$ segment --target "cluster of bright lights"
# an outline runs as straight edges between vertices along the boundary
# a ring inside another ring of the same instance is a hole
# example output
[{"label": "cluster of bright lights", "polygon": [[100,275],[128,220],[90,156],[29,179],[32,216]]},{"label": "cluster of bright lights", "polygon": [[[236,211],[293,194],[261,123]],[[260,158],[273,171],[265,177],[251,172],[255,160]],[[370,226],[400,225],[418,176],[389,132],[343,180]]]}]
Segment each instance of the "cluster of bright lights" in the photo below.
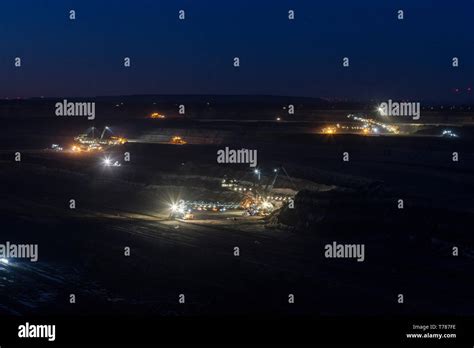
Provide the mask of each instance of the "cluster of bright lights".
[{"label": "cluster of bright lights", "polygon": [[273,204],[266,200],[264,200],[261,204],[261,208],[267,210],[273,208]]},{"label": "cluster of bright lights", "polygon": [[63,149],[60,145],[56,144],[52,144],[51,147],[52,150],[59,151],[63,151]]},{"label": "cluster of bright lights", "polygon": [[187,142],[180,136],[173,136],[170,141],[172,144],[181,145],[187,144]]},{"label": "cluster of bright lights", "polygon": [[[93,127],[89,128],[85,133],[78,136],[74,137],[74,141],[80,146],[74,145],[76,146],[76,150],[73,149],[74,152],[87,151],[100,151],[104,148],[101,146],[113,146],[122,145],[126,143],[127,139],[123,137],[117,136],[111,136],[107,139],[104,138],[105,132],[107,131],[112,134],[113,134],[112,128],[105,126],[100,136],[100,137],[95,136],[94,130],[98,128]],[[90,136],[91,130],[92,132],[92,136]]]},{"label": "cluster of bright lights", "polygon": [[222,211],[226,211],[229,209],[236,209],[239,207],[239,203],[231,203],[211,202],[207,202],[200,201],[196,202],[187,202],[187,205],[192,206],[194,209],[199,210],[203,210]]},{"label": "cluster of bright lights", "polygon": [[237,186],[232,188],[234,189],[232,190],[237,191],[244,191],[244,192],[248,190],[248,191],[252,191],[252,188],[240,187]]},{"label": "cluster of bright lights", "polygon": [[260,196],[259,195],[258,199],[263,199],[265,201],[285,201],[290,199],[290,197],[286,196],[282,196],[276,195],[274,196],[267,196],[264,198]]},{"label": "cluster of bright lights", "polygon": [[442,136],[453,137],[458,137],[458,135],[454,133],[450,130],[443,130],[442,135]]},{"label": "cluster of bright lights", "polygon": [[170,209],[172,213],[177,213],[184,214],[186,208],[184,202],[182,201],[178,202],[172,203],[170,205]]},{"label": "cluster of bright lights", "polygon": [[84,152],[102,151],[103,147],[97,144],[90,144],[84,147],[84,145],[74,145],[71,147],[71,151],[77,153]]},{"label": "cluster of bright lights", "polygon": [[162,119],[166,118],[166,116],[162,114],[160,114],[157,112],[153,112],[150,117],[153,119]]},{"label": "cluster of bright lights", "polygon": [[117,167],[122,165],[117,161],[113,161],[110,157],[105,157],[102,162],[104,166],[108,166],[106,167],[112,166]]},{"label": "cluster of bright lights", "polygon": [[325,134],[335,134],[337,132],[336,127],[333,127],[329,126],[331,127],[326,127],[321,130],[322,133]]},{"label": "cluster of bright lights", "polygon": [[[350,114],[347,117],[356,121],[362,122],[363,124],[362,131],[367,134],[368,132],[379,133],[380,129],[378,128],[381,128],[385,130],[390,133],[396,134],[400,133],[398,127],[390,125],[371,119],[360,117]],[[364,131],[364,129],[368,129],[368,131]]]},{"label": "cluster of bright lights", "polygon": [[230,179],[228,180],[224,179],[221,184],[221,187],[226,188],[230,190],[237,191],[252,191],[252,188],[247,186],[241,185],[238,181],[234,179]]},{"label": "cluster of bright lights", "polygon": [[350,126],[340,125],[338,124],[336,125],[338,129],[349,130],[362,130],[366,127],[362,126]]}]

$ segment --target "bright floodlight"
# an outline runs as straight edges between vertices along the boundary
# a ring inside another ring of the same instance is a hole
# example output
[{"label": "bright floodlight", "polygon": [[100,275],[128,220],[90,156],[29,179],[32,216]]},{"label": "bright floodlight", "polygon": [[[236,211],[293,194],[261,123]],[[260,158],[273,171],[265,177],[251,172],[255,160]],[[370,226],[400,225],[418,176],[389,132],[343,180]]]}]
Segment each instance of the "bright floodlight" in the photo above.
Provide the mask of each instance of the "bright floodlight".
[{"label": "bright floodlight", "polygon": [[0,262],[5,264],[9,264],[9,263],[8,259],[4,258],[2,258],[1,257]]},{"label": "bright floodlight", "polygon": [[111,159],[107,157],[103,160],[104,165],[109,166],[111,165]]},{"label": "bright floodlight", "polygon": [[261,172],[257,169],[255,169],[254,172],[255,174],[259,174]]},{"label": "bright floodlight", "polygon": [[170,204],[170,208],[172,213],[175,213],[184,214],[185,210],[185,206],[183,202],[181,201],[177,203],[174,203]]}]

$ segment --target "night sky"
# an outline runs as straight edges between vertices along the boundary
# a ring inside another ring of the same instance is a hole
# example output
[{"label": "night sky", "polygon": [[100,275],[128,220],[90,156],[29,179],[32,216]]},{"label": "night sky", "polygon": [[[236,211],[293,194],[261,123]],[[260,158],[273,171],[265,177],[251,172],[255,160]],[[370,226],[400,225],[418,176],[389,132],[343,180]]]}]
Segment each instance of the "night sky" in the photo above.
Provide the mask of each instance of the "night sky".
[{"label": "night sky", "polygon": [[[359,99],[363,100],[397,98],[416,100],[472,102],[474,83],[474,0],[353,1],[279,0],[118,0],[114,1],[82,0],[0,0],[0,98],[148,94],[257,94]],[[460,67],[452,68],[451,57],[460,57]],[[350,57],[350,68],[342,68],[342,57]],[[22,58],[22,68],[14,68],[14,60],[17,56]],[[123,57],[130,57],[132,65],[129,69],[123,66]],[[178,18],[179,9],[186,10],[186,19],[182,22]],[[241,68],[233,68],[233,59],[240,56]],[[396,18],[398,9],[404,10],[405,19],[401,21]],[[76,21],[69,20],[69,9],[76,10]],[[288,9],[295,10],[295,21],[288,20]]]}]

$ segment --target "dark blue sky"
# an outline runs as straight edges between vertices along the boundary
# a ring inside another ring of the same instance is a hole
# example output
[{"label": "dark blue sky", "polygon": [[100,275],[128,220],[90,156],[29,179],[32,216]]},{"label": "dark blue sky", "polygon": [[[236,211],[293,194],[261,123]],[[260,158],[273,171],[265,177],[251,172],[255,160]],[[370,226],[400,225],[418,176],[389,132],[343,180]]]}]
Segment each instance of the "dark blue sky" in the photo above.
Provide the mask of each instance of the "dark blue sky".
[{"label": "dark blue sky", "polygon": [[[414,100],[473,101],[473,92],[466,89],[474,87],[474,0],[420,0],[403,1],[335,0],[328,1],[308,0],[119,0],[0,0],[0,97],[117,95],[122,94],[261,94],[368,99],[408,98]],[[22,57],[22,68],[18,69],[12,65],[15,56]],[[236,70],[232,65],[234,56],[240,56],[242,66]],[[132,57],[132,68],[123,68],[124,56]],[[451,68],[452,56],[460,57],[460,68]],[[289,9],[296,10],[296,19],[290,22],[286,16]],[[67,16],[70,9],[76,9],[77,19],[71,22]],[[178,21],[178,9],[186,10],[186,21]],[[350,58],[350,68],[342,68],[342,59],[345,55]],[[397,9],[405,10],[405,20],[397,21]]]}]

